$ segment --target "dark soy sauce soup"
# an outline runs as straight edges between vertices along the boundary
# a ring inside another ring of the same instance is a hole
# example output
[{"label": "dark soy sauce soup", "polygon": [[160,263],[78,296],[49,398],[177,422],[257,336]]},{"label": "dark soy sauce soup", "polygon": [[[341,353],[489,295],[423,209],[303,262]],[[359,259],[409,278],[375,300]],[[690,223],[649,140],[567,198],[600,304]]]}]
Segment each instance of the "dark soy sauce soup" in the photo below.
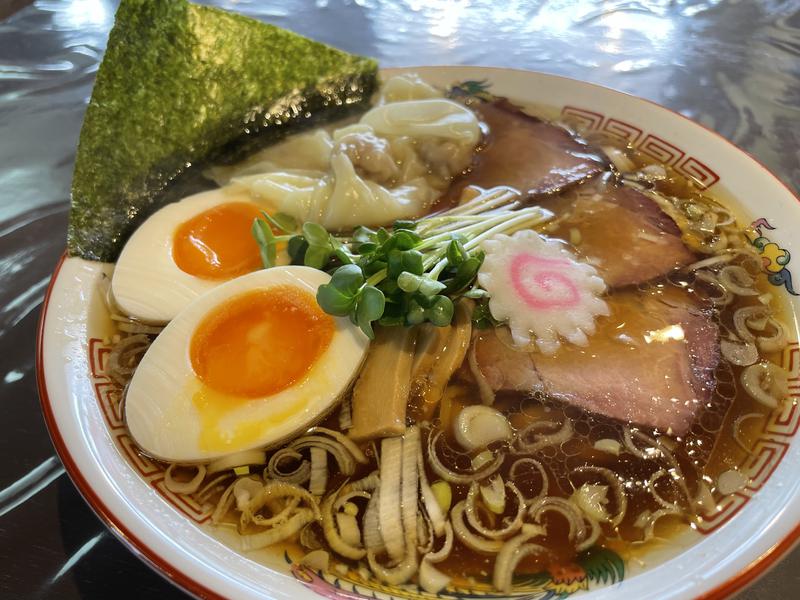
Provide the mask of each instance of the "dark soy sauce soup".
[{"label": "dark soy sauce soup", "polygon": [[[427,514],[415,517],[416,534],[403,527],[421,556],[435,554],[443,539],[430,510],[433,496],[447,523],[452,550],[434,564],[456,588],[490,584],[503,590],[503,547],[514,542],[526,550],[512,567],[515,577],[542,572],[569,573],[581,556],[598,548],[609,548],[625,558],[643,556],[650,547],[692,527],[747,479],[736,469],[748,455],[766,419],[785,397],[785,376],[779,364],[790,335],[783,323],[788,313],[780,292],[768,283],[746,227],[737,221],[731,201],[703,190],[677,172],[609,136],[575,130],[570,134],[601,150],[614,167],[560,193],[531,200],[554,213],[553,220],[537,228],[541,234],[562,240],[571,253],[619,281],[605,295],[610,314],[599,318],[586,346],[564,344],[551,356],[533,358],[537,368],[519,371],[519,353],[506,326],[473,321],[464,352],[434,404],[427,401],[432,379],[411,382],[405,424],[413,431],[419,484]],[[356,580],[392,583],[405,562],[393,553],[390,539],[370,540],[370,517],[383,510],[377,490],[384,494],[390,456],[404,467],[393,493],[406,493],[408,464],[392,453],[386,437],[359,443],[363,456],[342,472],[342,459],[328,460],[322,494],[313,491],[323,515],[275,546],[296,560],[313,551],[326,552],[325,566]],[[268,520],[308,499],[305,491],[265,500],[244,520],[248,499],[240,480],[287,482],[305,489],[319,464],[305,452],[316,443],[340,453],[351,424],[347,397],[342,411],[329,415],[319,429],[297,438],[317,440],[268,451],[262,464],[206,476],[194,499],[215,508],[214,522],[236,528],[245,537],[263,530],[256,515]],[[625,415],[629,387],[666,378],[666,395],[681,386],[702,386],[691,407],[677,407],[676,432],[602,414],[555,384],[524,389],[515,381],[546,372],[558,373],[562,383],[597,377],[597,386],[608,385],[607,401]],[[635,244],[675,227],[693,260],[662,275],[628,285],[625,270],[636,265]],[[489,405],[506,420],[513,434],[480,447],[464,448],[457,431],[464,408]],[[621,382],[626,372],[594,366],[642,360],[642,381]],[[636,210],[624,213],[604,200],[621,189],[635,196]],[[468,187],[434,206],[438,212],[485,192]],[[688,343],[661,360],[648,346],[674,341]],[[636,214],[645,204],[645,198],[657,233],[637,227]],[[180,482],[195,476],[193,467],[173,468],[173,479]],[[625,346],[632,352],[620,362],[599,362]],[[594,261],[597,252],[620,261],[611,265]],[[499,372],[506,378],[502,386],[486,383]],[[479,310],[480,302],[466,301],[471,312]],[[337,504],[326,504],[325,499],[346,497]]]}]

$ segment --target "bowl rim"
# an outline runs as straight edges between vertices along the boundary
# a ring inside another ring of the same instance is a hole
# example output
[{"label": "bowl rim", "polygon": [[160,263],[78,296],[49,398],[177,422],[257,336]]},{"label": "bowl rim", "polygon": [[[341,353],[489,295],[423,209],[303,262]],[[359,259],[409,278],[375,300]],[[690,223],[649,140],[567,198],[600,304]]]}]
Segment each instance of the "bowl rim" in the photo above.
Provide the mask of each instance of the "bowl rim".
[{"label": "bowl rim", "polygon": [[[224,596],[192,578],[145,543],[109,509],[88,482],[73,457],[59,429],[48,392],[44,371],[44,358],[45,324],[52,293],[64,262],[69,256],[66,248],[54,267],[41,307],[37,328],[35,366],[38,394],[46,426],[55,450],[73,484],[87,503],[104,524],[130,551],[164,578],[195,597],[226,600]],[[777,176],[759,159],[709,127],[654,101],[603,85],[548,72],[508,67],[473,65],[442,65],[393,66],[380,69],[381,74],[396,73],[420,69],[433,70],[454,70],[473,69],[486,72],[497,72],[544,75],[549,78],[564,80],[625,96],[651,105],[705,130],[721,140],[731,149],[746,155],[766,173],[796,201],[800,204],[800,194]],[[707,592],[693,598],[695,600],[723,600],[744,589],[766,574],[783,557],[800,542],[800,520],[779,542],[748,564],[746,568],[732,575]]]},{"label": "bowl rim", "polygon": [[147,545],[110,510],[96,493],[85,478],[69,450],[58,427],[47,389],[43,365],[45,323],[53,288],[68,254],[65,249],[55,267],[42,304],[37,330],[35,365],[37,385],[40,402],[46,426],[55,450],[73,484],[93,511],[109,530],[136,556],[143,561],[162,577],[199,598],[226,600],[225,597],[196,581],[172,565],[152,548]]}]

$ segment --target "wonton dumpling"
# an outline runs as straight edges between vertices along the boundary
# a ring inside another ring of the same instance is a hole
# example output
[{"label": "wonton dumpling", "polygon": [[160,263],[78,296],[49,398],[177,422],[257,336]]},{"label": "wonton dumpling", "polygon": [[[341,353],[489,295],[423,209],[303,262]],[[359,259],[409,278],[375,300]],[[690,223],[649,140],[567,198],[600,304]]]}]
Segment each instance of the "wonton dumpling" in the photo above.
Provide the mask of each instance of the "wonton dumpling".
[{"label": "wonton dumpling", "polygon": [[475,114],[465,106],[444,98],[397,102],[376,107],[368,111],[359,122],[368,125],[380,136],[406,136],[418,138],[436,138],[474,146],[480,140],[480,128]]},{"label": "wonton dumpling", "polygon": [[291,136],[278,145],[267,148],[261,154],[265,159],[280,167],[289,169],[326,170],[330,167],[330,155],[333,148],[333,143],[330,136],[325,130],[319,129],[312,132]]},{"label": "wonton dumpling", "polygon": [[443,94],[422,80],[415,74],[405,74],[393,77],[384,84],[381,89],[378,104],[382,104],[394,102],[432,98],[440,98]]},{"label": "wonton dumpling", "polygon": [[320,222],[318,216],[332,192],[332,185],[329,177],[323,171],[279,171],[234,179],[234,184],[239,185],[254,193],[257,198],[273,212],[289,214],[300,222],[309,221],[315,221]]},{"label": "wonton dumpling", "polygon": [[424,97],[437,91],[418,80],[408,78],[401,81],[394,80],[386,98],[413,96],[425,98],[391,102],[377,106],[364,114],[358,123],[335,130],[331,133],[321,130],[301,135],[259,153],[258,158],[243,165],[231,182],[244,186],[275,211],[288,213],[300,221],[315,221],[329,229],[344,230],[359,225],[377,226],[389,224],[396,220],[421,216],[448,186],[452,178],[466,169],[481,135],[478,121],[474,113],[462,105],[446,99]]},{"label": "wonton dumpling", "polygon": [[[452,178],[459,174],[469,166],[475,148],[481,137],[479,124],[473,112],[464,106],[446,99],[431,99],[417,101],[399,102],[374,108],[364,115],[360,123],[369,124],[377,134],[393,141],[393,149],[406,178],[424,176],[432,187],[442,190],[446,188]],[[401,159],[400,153],[406,156],[405,160]]]},{"label": "wonton dumpling", "polygon": [[436,199],[437,193],[423,180],[417,180],[389,190],[378,184],[360,177],[357,173],[349,157],[342,152],[332,156],[333,177],[335,184],[324,211],[320,216],[319,221],[332,229],[345,229],[361,223],[375,225],[383,223],[390,223],[396,220],[417,216]]},{"label": "wonton dumpling", "polygon": [[312,221],[324,224],[326,228],[333,230],[347,229],[355,224],[378,224],[417,215],[435,200],[437,193],[422,179],[414,180],[405,185],[388,190],[379,184],[361,177],[357,172],[349,156],[343,152],[335,152],[331,158],[332,172],[328,174],[309,172],[297,173],[279,172],[237,179],[236,182],[250,189],[273,211],[289,214],[299,221]]},{"label": "wonton dumpling", "polygon": [[376,136],[370,126],[361,124],[356,124],[333,132],[333,138],[337,145],[338,151],[347,155],[363,176],[378,183],[390,185],[399,179],[400,174],[398,164],[402,159],[394,154],[394,150],[387,139]]},{"label": "wonton dumpling", "polygon": [[258,152],[241,163],[233,166],[215,167],[209,169],[209,175],[218,185],[227,185],[233,177],[242,177],[254,174],[284,170],[301,170],[328,171],[330,167],[330,155],[333,149],[333,142],[330,135],[323,128],[311,132],[294,135],[279,143]]}]

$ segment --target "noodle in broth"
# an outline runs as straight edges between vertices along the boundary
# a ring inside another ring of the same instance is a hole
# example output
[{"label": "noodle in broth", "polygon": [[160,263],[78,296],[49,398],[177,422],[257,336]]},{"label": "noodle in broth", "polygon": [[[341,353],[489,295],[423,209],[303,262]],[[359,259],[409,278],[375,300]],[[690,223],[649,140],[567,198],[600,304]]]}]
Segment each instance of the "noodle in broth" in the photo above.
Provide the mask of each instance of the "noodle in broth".
[{"label": "noodle in broth", "polygon": [[[714,388],[708,402],[698,408],[687,431],[680,436],[593,413],[539,391],[490,390],[473,346],[488,335],[511,345],[508,330],[472,326],[432,345],[441,364],[463,335],[465,342],[432,407],[427,395],[442,375],[417,364],[425,376],[411,383],[405,435],[356,443],[346,436],[354,423],[349,399],[319,425],[278,448],[251,451],[201,466],[171,465],[167,473],[167,488],[214,508],[213,522],[237,528],[244,549],[290,544],[317,566],[345,565],[366,579],[396,585],[415,580],[429,592],[482,580],[503,593],[512,590],[512,576],[570,567],[579,555],[595,547],[607,547],[629,556],[696,523],[743,480],[730,475],[752,449],[755,430],[786,397],[785,375],[777,365],[787,340],[781,301],[766,281],[759,258],[727,204],[699,189],[682,175],[607,136],[586,132],[586,141],[610,157],[617,178],[652,201],[680,227],[683,243],[699,257],[691,264],[634,287],[611,290],[609,298],[625,303],[626,296],[668,303],[674,294],[687,295],[719,330],[721,354],[713,369]],[[120,332],[109,361],[112,378],[122,391],[157,329],[130,320],[109,304]],[[579,253],[583,240],[581,217],[570,212],[581,195],[591,199],[608,182],[597,176],[542,204],[556,215],[540,232],[558,237]],[[484,406],[489,399],[495,412],[473,411],[487,443],[468,450],[459,436],[459,417],[466,406]],[[614,335],[625,336],[628,321],[615,312]],[[462,300],[464,311],[473,311],[473,301]],[[612,335],[601,324],[596,336]],[[477,192],[468,188],[461,193],[469,198]]]}]

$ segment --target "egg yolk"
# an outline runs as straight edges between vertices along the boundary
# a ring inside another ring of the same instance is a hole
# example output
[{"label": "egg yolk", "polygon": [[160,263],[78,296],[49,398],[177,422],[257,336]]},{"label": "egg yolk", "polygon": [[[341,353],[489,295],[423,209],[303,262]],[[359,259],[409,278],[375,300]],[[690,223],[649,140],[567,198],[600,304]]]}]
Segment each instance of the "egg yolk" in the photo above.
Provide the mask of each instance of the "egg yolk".
[{"label": "egg yolk", "polygon": [[176,230],[173,238],[172,255],[176,264],[182,271],[200,278],[213,280],[230,279],[261,268],[262,263],[257,243],[250,233],[254,219],[262,215],[259,205],[247,202],[229,202],[209,209],[181,224]]},{"label": "egg yolk", "polygon": [[227,302],[208,315],[195,330],[190,343],[190,360],[195,374],[207,387],[228,397],[248,399],[273,395],[293,385],[305,375],[330,345],[335,327],[333,318],[322,311],[311,293],[293,286],[284,285],[245,293]]}]

